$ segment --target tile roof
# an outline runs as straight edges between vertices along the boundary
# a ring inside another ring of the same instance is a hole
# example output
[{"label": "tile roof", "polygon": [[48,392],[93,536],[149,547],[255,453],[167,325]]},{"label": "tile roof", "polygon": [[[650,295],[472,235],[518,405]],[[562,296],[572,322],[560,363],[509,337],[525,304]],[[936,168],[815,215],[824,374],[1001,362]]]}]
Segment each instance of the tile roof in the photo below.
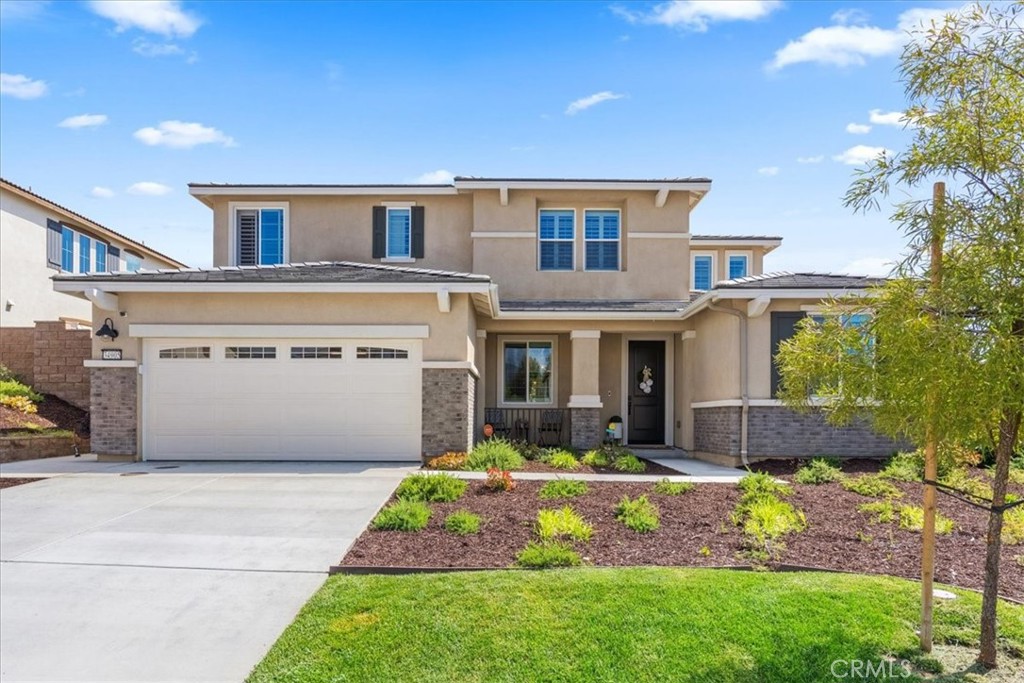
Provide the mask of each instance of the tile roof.
[{"label": "tile roof", "polygon": [[736,240],[780,240],[784,239],[780,236],[754,235],[705,235],[691,234],[691,241],[713,241]]},{"label": "tile roof", "polygon": [[331,262],[325,261],[266,266],[219,267],[200,269],[177,269],[143,270],[132,273],[61,274],[52,279],[59,281],[76,281],[85,280],[101,282],[113,281],[186,283],[191,282],[255,282],[284,283],[293,282],[326,283],[338,282],[391,283],[491,282],[489,276],[459,272],[352,262]]},{"label": "tile roof", "polygon": [[690,301],[676,300],[556,300],[547,299],[545,300],[501,300],[500,305],[501,311],[537,312],[546,311],[554,312],[565,311],[608,312],[673,312],[681,310],[688,305]]},{"label": "tile roof", "polygon": [[683,177],[661,178],[621,178],[617,179],[611,178],[564,178],[500,177],[457,176],[453,179],[456,183],[462,181],[491,182],[568,182],[591,183],[664,183],[681,182],[710,183],[712,179],[705,177]]},{"label": "tile roof", "polygon": [[716,284],[714,289],[832,289],[836,288],[861,289],[884,283],[886,278],[825,273],[794,273],[781,271],[723,281]]}]

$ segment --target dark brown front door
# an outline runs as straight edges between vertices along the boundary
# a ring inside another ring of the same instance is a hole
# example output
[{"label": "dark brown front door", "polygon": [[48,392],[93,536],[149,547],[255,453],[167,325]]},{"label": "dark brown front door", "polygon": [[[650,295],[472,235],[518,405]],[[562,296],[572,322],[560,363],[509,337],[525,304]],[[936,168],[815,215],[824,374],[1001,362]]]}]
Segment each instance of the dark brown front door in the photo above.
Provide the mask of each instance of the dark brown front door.
[{"label": "dark brown front door", "polygon": [[664,444],[665,382],[664,369],[665,343],[661,341],[630,341],[628,348],[628,440],[630,444]]}]

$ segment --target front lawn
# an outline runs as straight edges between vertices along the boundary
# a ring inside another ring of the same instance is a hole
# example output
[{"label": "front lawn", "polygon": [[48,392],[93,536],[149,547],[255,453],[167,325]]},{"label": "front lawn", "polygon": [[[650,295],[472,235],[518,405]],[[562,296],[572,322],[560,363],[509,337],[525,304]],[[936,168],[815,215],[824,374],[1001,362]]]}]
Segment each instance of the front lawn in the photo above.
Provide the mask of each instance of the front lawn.
[{"label": "front lawn", "polygon": [[[920,585],[891,577],[812,573],[761,573],[720,570],[653,568],[607,569],[584,568],[541,572],[510,571],[398,576],[335,576],[315,595],[251,675],[249,681],[615,681],[814,682],[834,680],[832,668],[835,661],[900,659],[915,652]],[[976,643],[980,597],[960,591],[958,600],[936,602],[935,627],[936,643],[961,646],[936,648],[940,661],[970,662],[968,649]],[[1000,630],[1004,655],[998,675],[985,681],[1012,681],[1024,675],[1024,607],[1000,604]],[[895,679],[905,679],[895,662]],[[965,680],[957,674],[941,680]]]}]

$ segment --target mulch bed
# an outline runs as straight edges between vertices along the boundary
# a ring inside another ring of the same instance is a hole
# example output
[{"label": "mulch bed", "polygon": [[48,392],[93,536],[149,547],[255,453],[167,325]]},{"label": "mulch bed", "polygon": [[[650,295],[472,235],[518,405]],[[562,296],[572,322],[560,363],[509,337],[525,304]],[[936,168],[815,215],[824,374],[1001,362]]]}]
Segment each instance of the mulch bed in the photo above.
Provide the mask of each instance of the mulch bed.
[{"label": "mulch bed", "polygon": [[[776,459],[754,463],[750,465],[749,469],[754,472],[762,472],[778,477],[791,477],[801,465],[806,463],[809,459],[787,458],[785,459]],[[887,462],[887,458],[850,458],[841,460],[841,469],[846,473],[851,475],[864,474],[874,474],[881,470]]]},{"label": "mulch bed", "polygon": [[34,414],[27,414],[0,405],[0,436],[6,431],[17,431],[25,428],[26,423],[44,429],[54,428],[70,430],[80,437],[89,438],[89,413],[52,395],[45,395],[45,400],[37,404],[38,412]]},{"label": "mulch bed", "polygon": [[581,464],[576,470],[563,470],[555,468],[548,464],[540,461],[527,461],[522,471],[531,472],[543,472],[559,474],[573,473],[584,474],[606,474],[627,475],[634,474],[668,476],[681,474],[681,472],[643,458],[637,458],[646,465],[646,470],[641,473],[624,472],[610,467],[598,467]]},{"label": "mulch bed", "polygon": [[3,489],[42,480],[39,478],[11,478],[5,477],[0,479],[0,489]]},{"label": "mulch bed", "polygon": [[[538,509],[570,505],[595,527],[592,541],[575,545],[587,563],[598,566],[714,566],[751,564],[743,552],[743,536],[729,519],[739,495],[736,487],[728,484],[697,484],[693,490],[680,496],[654,495],[651,483],[590,483],[590,493],[570,500],[539,500],[537,493],[543,482],[521,481],[512,493],[488,493],[479,481],[473,483],[459,502],[431,504],[433,514],[427,528],[418,533],[366,530],[341,561],[342,566],[460,568],[465,567],[505,568],[513,564],[517,553],[533,538],[532,528]],[[788,536],[778,563],[856,572],[886,574],[915,579],[920,575],[920,534],[900,529],[896,523],[872,524],[868,515],[857,511],[857,505],[873,500],[842,489],[838,483],[815,486],[795,485],[791,502],[806,513],[808,529]],[[939,511],[956,522],[956,529],[949,535],[937,537],[936,581],[977,589],[982,589],[987,512],[940,495]],[[633,497],[646,493],[661,511],[661,528],[650,534],[636,534],[614,519],[614,507],[624,494]],[[1024,599],[1024,566],[1016,558],[1024,556],[1024,545],[1004,546],[1001,567],[1001,593],[1016,600]],[[479,534],[461,537],[443,530],[444,518],[455,509],[468,509],[486,520]],[[906,504],[920,504],[921,485],[894,482],[903,492]]]}]

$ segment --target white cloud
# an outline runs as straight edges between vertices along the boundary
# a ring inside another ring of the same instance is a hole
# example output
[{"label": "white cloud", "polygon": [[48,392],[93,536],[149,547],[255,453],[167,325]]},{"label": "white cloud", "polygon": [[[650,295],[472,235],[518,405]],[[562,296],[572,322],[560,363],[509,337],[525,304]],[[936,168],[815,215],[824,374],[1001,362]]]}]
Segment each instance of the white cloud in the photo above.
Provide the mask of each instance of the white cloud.
[{"label": "white cloud", "polygon": [[862,25],[850,25],[851,20],[858,17],[838,11],[832,18],[836,25],[814,28],[799,38],[791,41],[777,51],[768,66],[769,70],[778,70],[794,64],[809,62],[843,67],[864,65],[870,59],[898,53],[909,38],[906,32],[928,26],[932,21],[940,22],[947,13],[959,11],[928,8],[915,8],[903,12],[898,19],[897,26],[892,29]]},{"label": "white cloud", "polygon": [[172,188],[166,185],[160,183],[148,181],[143,181],[132,184],[127,190],[128,194],[148,196],[160,196],[165,195],[171,192]]},{"label": "white cloud", "polygon": [[115,192],[111,189],[106,187],[100,186],[94,186],[90,192],[90,196],[97,198],[110,198],[115,196]]},{"label": "white cloud", "polygon": [[613,6],[612,11],[631,23],[647,23],[702,32],[706,31],[711,23],[731,21],[750,21],[764,18],[783,5],[780,0],[735,0],[727,2],[720,0],[672,0],[657,5],[648,12],[637,12],[621,6]]},{"label": "white cloud", "polygon": [[871,125],[864,124],[860,124],[851,122],[847,125],[845,129],[847,133],[854,134],[865,134],[869,133],[872,129]]},{"label": "white cloud", "polygon": [[164,43],[157,43],[151,42],[142,37],[138,37],[132,41],[132,50],[138,54],[147,57],[155,57],[179,55],[183,54],[183,50],[179,45],[170,42]]},{"label": "white cloud", "polygon": [[840,272],[847,273],[853,275],[862,275],[876,277],[886,277],[891,275],[896,264],[892,259],[881,257],[863,257],[850,262],[840,269]]},{"label": "white cloud", "polygon": [[433,171],[422,174],[415,179],[413,183],[420,184],[449,184],[453,182],[455,174],[443,169]]},{"label": "white cloud", "polygon": [[776,176],[780,172],[780,168],[776,166],[768,166],[757,169],[757,173],[761,175],[768,176]]},{"label": "white cloud", "polygon": [[50,4],[49,0],[3,0],[0,4],[0,23],[7,24],[8,22],[29,21],[39,18],[45,13],[46,6]]},{"label": "white cloud", "polygon": [[199,123],[168,120],[159,123],[157,127],[147,127],[137,130],[133,136],[145,144],[152,146],[164,146],[174,148],[190,148],[204,144],[219,144],[226,147],[236,146],[235,140],[218,129],[205,126]]},{"label": "white cloud", "polygon": [[571,116],[603,102],[624,98],[625,94],[620,94],[609,91],[602,91],[583,98],[578,99],[570,103],[565,111],[565,114]]},{"label": "white cloud", "polygon": [[883,154],[889,155],[890,151],[887,148],[863,145],[856,145],[839,154],[832,157],[834,161],[840,162],[849,165],[863,165]]},{"label": "white cloud", "polygon": [[101,114],[83,114],[66,118],[58,124],[58,127],[75,129],[100,126],[107,123],[108,119],[107,115]]},{"label": "white cloud", "polygon": [[880,125],[901,126],[905,125],[908,121],[902,112],[884,112],[879,109],[872,109],[869,113],[869,120],[874,124]]},{"label": "white cloud", "polygon": [[0,73],[0,94],[7,95],[20,99],[33,99],[41,97],[47,93],[48,87],[44,80],[33,80],[26,76],[19,74],[14,74]]},{"label": "white cloud", "polygon": [[867,23],[869,16],[865,11],[857,8],[847,8],[838,10],[832,14],[831,18],[834,23],[844,25],[855,25]]},{"label": "white cloud", "polygon": [[804,164],[814,164],[821,163],[824,159],[824,155],[814,155],[816,156],[799,157],[796,159],[797,163]]},{"label": "white cloud", "polygon": [[133,28],[170,37],[187,38],[196,32],[202,23],[198,17],[184,11],[177,0],[136,0],[129,2],[121,0],[91,0],[89,5],[93,12],[115,22],[117,31],[122,32]]}]

